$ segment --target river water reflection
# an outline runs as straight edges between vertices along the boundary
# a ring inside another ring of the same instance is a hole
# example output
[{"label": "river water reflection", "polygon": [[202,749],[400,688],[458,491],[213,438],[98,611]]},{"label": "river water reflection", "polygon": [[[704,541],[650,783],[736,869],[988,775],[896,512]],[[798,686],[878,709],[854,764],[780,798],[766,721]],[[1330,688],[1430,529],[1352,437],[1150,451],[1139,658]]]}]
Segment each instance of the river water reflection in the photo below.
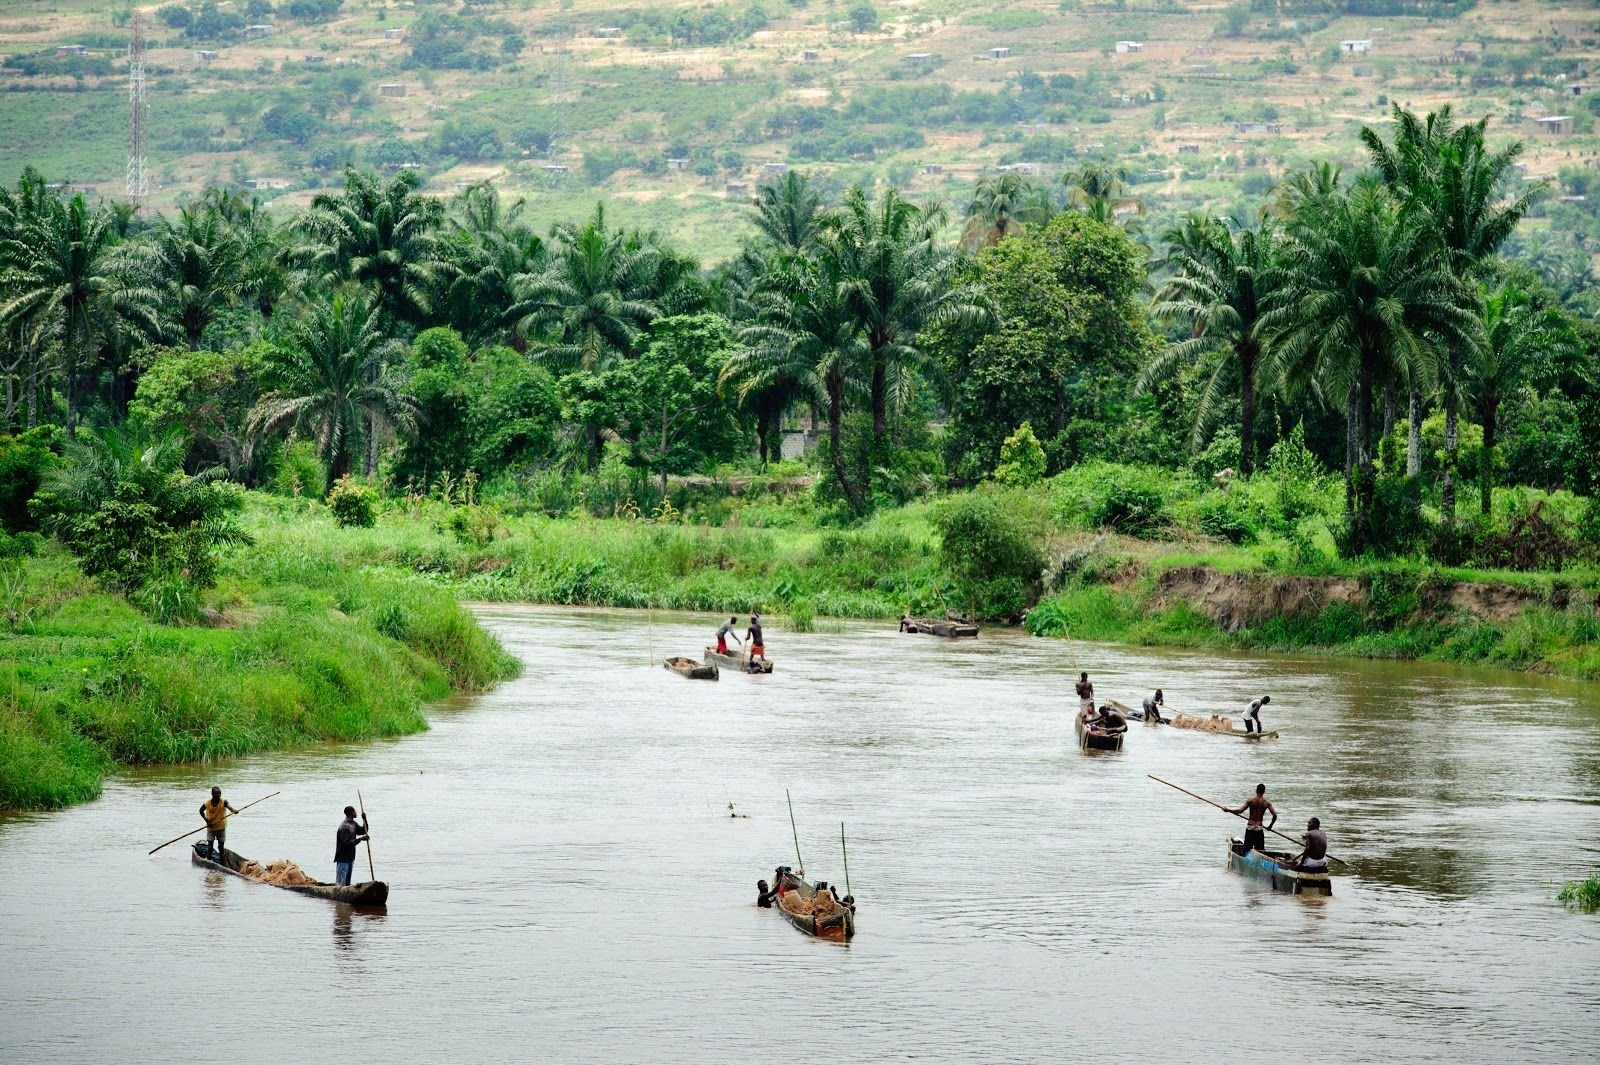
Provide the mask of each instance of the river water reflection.
[{"label": "river water reflection", "polygon": [[[779,1054],[815,1061],[1196,1061],[1298,1053],[1345,1061],[1594,1062],[1600,1055],[1600,917],[1568,914],[1552,898],[1562,880],[1600,862],[1600,699],[1591,686],[1427,666],[1189,653],[1040,641],[997,631],[961,645],[854,624],[805,636],[769,633],[775,674],[689,683],[651,661],[701,647],[713,619],[496,606],[481,613],[528,666],[519,680],[437,711],[431,733],[405,739],[122,776],[85,807],[0,821],[0,1062],[101,1062],[751,1062]],[[231,827],[229,845],[255,858],[289,857],[330,880],[334,826],[359,787],[373,819],[377,873],[393,885],[387,914],[364,914],[193,868],[181,843],[149,859],[144,851],[185,827],[213,780],[237,803],[283,789]],[[1322,816],[1334,851],[1360,866],[1326,901],[1270,895],[1224,870],[1223,837],[1237,822],[1145,778],[1151,772],[1232,803],[1263,780],[1289,828]],[[1234,709],[1263,691],[1283,738],[1264,745],[1135,725],[1124,753],[1086,757],[1072,746],[1070,678],[1082,660],[1102,695],[1131,701],[1160,684],[1178,709]],[[794,856],[783,788],[793,791],[804,861],[812,875],[842,881],[838,822],[848,824],[851,886],[862,906],[852,946],[813,942],[753,905],[754,881]]]}]

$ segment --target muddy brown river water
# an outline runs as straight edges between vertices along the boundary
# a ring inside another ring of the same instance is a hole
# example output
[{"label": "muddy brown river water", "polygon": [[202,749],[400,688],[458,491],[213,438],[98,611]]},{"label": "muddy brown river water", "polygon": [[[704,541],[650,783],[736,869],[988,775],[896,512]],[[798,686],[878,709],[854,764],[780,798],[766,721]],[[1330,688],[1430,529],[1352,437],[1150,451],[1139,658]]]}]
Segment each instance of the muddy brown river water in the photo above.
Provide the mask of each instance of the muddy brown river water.
[{"label": "muddy brown river water", "polygon": [[[521,679],[437,710],[428,734],[121,776],[84,807],[0,821],[0,1062],[756,1062],[776,1055],[818,1062],[1184,1062],[1309,1057],[1348,1062],[1590,1062],[1600,1059],[1600,916],[1569,913],[1553,899],[1562,882],[1600,863],[1600,695],[1594,686],[1423,665],[1209,654],[1042,641],[999,631],[959,644],[854,623],[809,635],[768,632],[775,674],[690,683],[649,660],[698,650],[716,623],[710,618],[493,606],[481,614],[527,664]],[[363,913],[193,868],[182,843],[148,858],[147,849],[184,828],[213,781],[237,803],[282,789],[231,826],[229,846],[253,858],[290,857],[329,880],[338,811],[361,790],[372,818],[377,874],[393,886],[386,914]],[[1231,803],[1265,781],[1288,829],[1320,815],[1334,852],[1357,863],[1329,900],[1277,896],[1226,871],[1223,838],[1239,822],[1146,779],[1151,772]],[[1159,684],[1180,710],[1235,710],[1263,691],[1282,739],[1262,744],[1135,725],[1121,754],[1086,756],[1072,744],[1070,678],[1081,661],[1102,695],[1131,702]],[[803,858],[811,875],[840,881],[839,821],[848,826],[850,886],[860,901],[858,938],[848,947],[809,940],[753,904],[755,880],[795,857],[783,789],[793,792]]]}]

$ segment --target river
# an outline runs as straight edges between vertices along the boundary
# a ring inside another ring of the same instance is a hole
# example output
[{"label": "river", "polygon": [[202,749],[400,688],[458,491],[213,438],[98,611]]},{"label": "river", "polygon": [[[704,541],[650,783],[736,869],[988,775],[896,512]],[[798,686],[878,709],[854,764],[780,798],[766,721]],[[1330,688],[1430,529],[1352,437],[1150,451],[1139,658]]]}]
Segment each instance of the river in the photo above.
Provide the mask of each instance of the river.
[{"label": "river", "polygon": [[[1276,1055],[1358,1062],[1594,1062],[1600,1055],[1600,916],[1568,913],[1553,898],[1562,882],[1600,863],[1600,696],[1592,686],[1424,665],[1186,652],[1044,641],[999,631],[959,644],[852,622],[804,635],[768,632],[776,673],[687,682],[651,661],[700,648],[715,619],[494,605],[480,613],[527,666],[519,680],[437,709],[430,732],[409,738],[119,775],[93,804],[0,821],[0,1062],[755,1062],[778,1054],[818,1062],[1199,1062]],[[376,871],[393,886],[386,914],[367,914],[193,868],[184,843],[147,858],[148,848],[185,828],[213,781],[237,804],[282,789],[230,827],[229,846],[256,859],[288,857],[330,880],[334,828],[359,787],[373,821]],[[1235,804],[1264,781],[1289,830],[1320,815],[1334,852],[1357,865],[1326,900],[1275,895],[1225,870],[1224,837],[1239,822],[1146,778],[1149,772]],[[1160,684],[1176,709],[1237,711],[1256,693],[1273,695],[1264,717],[1283,737],[1260,744],[1135,724],[1123,753],[1084,755],[1072,743],[1070,680],[1081,663],[1103,697],[1132,701]],[[755,881],[796,856],[783,789],[791,789],[805,864],[812,876],[843,881],[838,828],[844,821],[860,930],[851,946],[812,941],[753,904]]]}]

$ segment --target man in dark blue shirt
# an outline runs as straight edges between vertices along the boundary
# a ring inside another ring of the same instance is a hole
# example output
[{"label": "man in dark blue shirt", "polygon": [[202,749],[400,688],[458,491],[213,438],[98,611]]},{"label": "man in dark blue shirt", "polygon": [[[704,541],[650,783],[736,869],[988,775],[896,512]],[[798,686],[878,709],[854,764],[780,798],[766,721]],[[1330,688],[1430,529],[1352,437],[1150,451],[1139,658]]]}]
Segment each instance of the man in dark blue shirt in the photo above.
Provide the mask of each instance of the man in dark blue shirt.
[{"label": "man in dark blue shirt", "polygon": [[336,851],[335,855],[336,881],[337,885],[350,885],[352,881],[352,874],[357,845],[360,841],[368,838],[369,830],[364,815],[361,825],[356,824],[356,809],[347,805],[344,809],[345,819],[339,826],[336,833]]}]

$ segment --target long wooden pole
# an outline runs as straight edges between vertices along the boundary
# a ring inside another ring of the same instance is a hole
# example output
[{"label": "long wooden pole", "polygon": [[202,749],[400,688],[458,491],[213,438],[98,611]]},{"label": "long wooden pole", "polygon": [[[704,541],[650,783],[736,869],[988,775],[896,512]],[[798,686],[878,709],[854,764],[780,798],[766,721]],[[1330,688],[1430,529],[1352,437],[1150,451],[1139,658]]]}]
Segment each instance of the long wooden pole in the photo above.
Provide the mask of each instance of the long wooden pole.
[{"label": "long wooden pole", "polygon": [[[1244,815],[1191,791],[1151,774],[1146,774],[1149,778],[1173,788],[1191,797],[1213,806],[1226,813],[1248,820]],[[1265,830],[1293,843],[1300,845],[1302,841],[1271,828]],[[1330,854],[1325,854],[1326,858],[1349,868],[1353,868],[1349,863]]]},{"label": "long wooden pole", "polygon": [[[373,863],[370,840],[370,834],[366,840],[369,862],[369,876],[372,881],[376,883],[376,878]],[[364,802],[358,788],[358,805],[359,805],[364,827],[367,819],[364,809]]]},{"label": "long wooden pole", "polygon": [[797,870],[802,876],[804,873],[803,861],[801,858],[797,830],[792,803],[792,798],[788,789],[786,789],[786,798],[788,804],[797,858]]},{"label": "long wooden pole", "polygon": [[[167,841],[152,849],[148,854],[152,855],[158,851],[174,843],[205,830],[210,825],[202,825],[201,827]],[[240,813],[258,803],[282,793],[275,792],[270,794],[245,805],[229,814],[224,815],[224,825],[228,816]]]},{"label": "long wooden pole", "polygon": [[848,862],[844,823],[841,821],[841,845],[846,883],[847,895],[852,894],[849,883]]}]

